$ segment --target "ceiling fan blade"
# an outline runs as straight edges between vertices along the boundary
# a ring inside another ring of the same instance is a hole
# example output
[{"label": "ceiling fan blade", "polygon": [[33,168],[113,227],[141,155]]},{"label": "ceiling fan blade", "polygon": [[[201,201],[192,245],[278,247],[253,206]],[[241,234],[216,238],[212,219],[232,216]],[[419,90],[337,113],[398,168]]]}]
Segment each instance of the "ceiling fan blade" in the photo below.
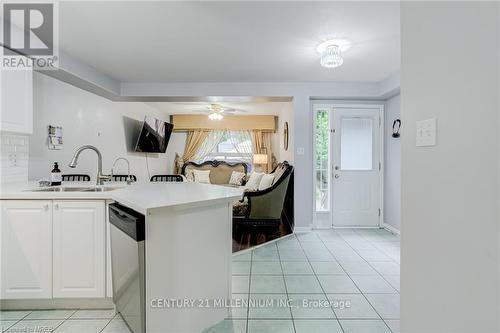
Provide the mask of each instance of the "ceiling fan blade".
[{"label": "ceiling fan blade", "polygon": [[245,113],[249,112],[247,110],[239,109],[232,108],[230,109],[225,109],[224,112],[240,113]]},{"label": "ceiling fan blade", "polygon": [[214,113],[208,110],[193,110],[188,113],[189,114],[204,115],[208,115],[212,113]]}]

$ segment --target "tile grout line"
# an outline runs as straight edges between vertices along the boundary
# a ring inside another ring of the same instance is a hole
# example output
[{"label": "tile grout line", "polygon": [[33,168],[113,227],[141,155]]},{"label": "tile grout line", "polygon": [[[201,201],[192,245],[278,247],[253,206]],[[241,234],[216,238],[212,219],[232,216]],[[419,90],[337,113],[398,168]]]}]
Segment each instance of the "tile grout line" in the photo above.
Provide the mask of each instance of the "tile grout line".
[{"label": "tile grout line", "polygon": [[[373,307],[376,312],[380,317],[390,332],[393,332],[390,326],[387,324],[386,319],[382,318],[382,317],[369,300],[363,293],[363,295],[371,306]],[[376,270],[366,259],[367,264],[371,267],[390,285],[395,289],[384,277],[381,273]],[[371,243],[371,242],[361,235],[360,235],[363,239],[369,243]],[[359,255],[359,254],[349,243],[348,245]],[[365,258],[361,256],[359,257],[362,257],[365,261]],[[357,231],[353,231],[356,233],[357,233]],[[400,295],[399,291],[398,294],[399,295]],[[394,319],[389,319],[392,320]]]},{"label": "tile grout line", "polygon": [[[338,263],[341,267],[346,273],[349,278],[358,289],[359,290],[361,294],[379,317],[383,322],[382,316],[380,314],[371,303],[363,292],[355,282],[352,278],[350,274],[347,272],[339,261],[337,261]],[[337,258],[325,244],[322,238],[320,237],[319,236],[320,240],[326,248],[329,253],[337,260]],[[339,235],[341,239],[359,255],[352,247],[341,235]],[[344,332],[345,332],[340,320],[339,319],[339,323]],[[360,257],[364,260],[364,259],[361,255]],[[383,323],[387,326],[385,322]]]},{"label": "tile grout line", "polygon": [[[400,294],[400,291],[395,288],[384,276],[383,274],[378,271],[375,267],[370,264],[370,262],[363,257],[361,256],[371,268],[375,270],[390,286],[395,289],[398,294]],[[379,251],[381,251],[382,250],[378,249],[376,245],[372,242],[361,235],[360,235],[365,241],[372,245]],[[400,263],[398,263],[390,257],[388,255],[387,257],[392,260],[389,262],[391,262],[400,266]],[[349,243],[348,245],[356,252],[359,256],[359,254],[356,249],[354,249]],[[377,261],[380,262],[385,262],[383,261]],[[357,233],[356,231],[353,232]]]},{"label": "tile grout line", "polygon": [[251,288],[252,272],[253,262],[253,258],[254,250],[250,251],[250,263],[249,280],[247,297],[248,303],[246,311],[246,321],[245,332],[248,333],[249,329],[249,318],[250,302]]},{"label": "tile grout line", "polygon": [[[396,292],[396,293],[400,294],[400,292],[394,287],[392,285],[376,268],[371,265],[369,261],[364,258],[364,257],[360,255],[358,251],[347,242],[346,242],[350,248],[363,259],[379,276],[393,288]],[[362,235],[358,235],[363,238],[366,242],[371,243],[371,242],[367,240]],[[355,234],[356,233],[358,232],[354,230]],[[392,262],[392,258],[390,258],[391,260]],[[395,263],[394,261],[393,263]]]},{"label": "tile grout line", "polygon": [[[349,273],[348,275],[349,277],[352,281],[358,288],[363,296],[366,300],[374,310],[389,330],[391,333],[392,331],[391,329],[382,317],[379,312],[373,305],[366,296],[364,292],[359,288],[355,282],[351,277]],[[346,244],[358,255],[372,268],[374,269],[376,273],[380,275],[388,284],[392,286],[377,270],[373,268],[365,258],[358,253],[356,249],[355,249],[340,235],[339,235]],[[359,235],[361,237],[366,241],[369,242],[363,236],[358,234],[354,229],[353,231],[354,233]],[[331,250],[327,248],[329,252]],[[331,254],[335,257],[333,253]],[[338,264],[342,265],[340,262]]]},{"label": "tile grout line", "polygon": [[109,318],[109,320],[105,326],[101,329],[99,333],[102,333],[108,326],[112,321],[114,318],[116,318],[116,314],[115,317],[111,318],[110,320]]},{"label": "tile grout line", "polygon": [[2,330],[2,332],[6,332],[15,325],[22,321],[23,320],[29,315],[33,312],[33,310],[29,310],[29,312],[23,317],[19,319],[16,319],[14,320],[15,322],[5,330]]},{"label": "tile grout line", "polygon": [[[287,299],[287,302],[289,302],[289,295],[285,277],[284,271],[281,259],[279,247],[277,246],[277,242],[275,242],[278,256],[278,258],[281,270],[283,282],[284,283],[285,291]],[[294,332],[296,333],[295,321],[293,315],[293,313],[291,307],[289,307],[290,314],[293,328]],[[298,241],[298,240],[294,233],[294,235],[296,240]]]},{"label": "tile grout line", "polygon": [[52,330],[52,332],[56,332],[58,328],[71,318],[71,316],[73,316],[78,310],[79,309],[75,309],[71,314],[64,319],[63,320],[57,327]]},{"label": "tile grout line", "polygon": [[[371,265],[369,261],[359,254],[358,250],[357,250],[353,247],[341,236],[340,236],[343,240],[359,257],[363,259],[364,263],[365,262],[386,282],[396,291],[396,293],[400,294],[392,285],[388,280],[386,280],[384,276],[375,268]],[[366,242],[371,243],[367,240],[361,235],[358,236],[362,237]],[[334,254],[327,248],[330,253],[336,258]],[[358,233],[355,231],[354,229],[354,233]],[[357,285],[353,279],[353,282]],[[390,293],[384,293],[387,294],[392,294]],[[358,274],[361,275],[365,275],[363,274]],[[348,274],[349,276],[351,275],[349,274]]]},{"label": "tile grout line", "polygon": [[[304,255],[306,255],[306,259],[311,268],[312,271],[319,285],[323,292],[323,294],[326,298],[329,303],[329,299],[328,296],[323,287],[315,271],[307,254]],[[345,333],[345,331],[340,322],[339,318],[338,318],[336,313],[332,307],[330,305],[330,308],[333,313],[335,317],[335,319],[339,325],[343,333]],[[300,240],[297,241],[299,241],[299,245],[304,253],[305,253],[304,249]],[[326,248],[322,240],[318,235],[315,236],[318,237],[325,247]]]}]

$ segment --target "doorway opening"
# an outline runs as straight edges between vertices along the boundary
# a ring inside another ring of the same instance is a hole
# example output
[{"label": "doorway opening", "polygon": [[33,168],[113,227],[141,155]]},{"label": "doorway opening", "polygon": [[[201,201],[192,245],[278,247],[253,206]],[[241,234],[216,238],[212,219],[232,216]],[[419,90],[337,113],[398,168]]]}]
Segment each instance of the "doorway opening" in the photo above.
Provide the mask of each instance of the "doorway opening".
[{"label": "doorway opening", "polygon": [[353,227],[365,228],[383,227],[383,180],[384,172],[383,168],[384,144],[384,106],[380,104],[355,104],[313,101],[312,108],[314,117],[314,172],[313,181],[315,198],[314,203],[314,220],[313,225],[315,229]]}]

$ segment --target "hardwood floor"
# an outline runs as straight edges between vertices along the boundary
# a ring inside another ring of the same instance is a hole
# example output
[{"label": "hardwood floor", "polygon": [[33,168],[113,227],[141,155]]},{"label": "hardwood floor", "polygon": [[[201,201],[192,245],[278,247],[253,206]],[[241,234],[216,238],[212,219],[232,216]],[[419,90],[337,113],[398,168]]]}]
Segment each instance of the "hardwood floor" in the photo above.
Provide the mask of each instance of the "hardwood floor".
[{"label": "hardwood floor", "polygon": [[291,227],[286,223],[282,222],[278,229],[266,227],[254,228],[251,227],[238,230],[233,230],[233,241],[232,245],[233,253],[259,245],[267,242],[287,235],[293,232]]}]

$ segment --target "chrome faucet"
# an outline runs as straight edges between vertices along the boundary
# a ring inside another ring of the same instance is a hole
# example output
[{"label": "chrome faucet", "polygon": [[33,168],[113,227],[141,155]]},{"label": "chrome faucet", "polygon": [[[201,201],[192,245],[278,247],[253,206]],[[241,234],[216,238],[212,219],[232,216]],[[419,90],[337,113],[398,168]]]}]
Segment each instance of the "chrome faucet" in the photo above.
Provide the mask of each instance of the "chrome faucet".
[{"label": "chrome faucet", "polygon": [[111,177],[113,176],[114,168],[116,164],[119,160],[122,160],[126,162],[127,164],[127,178],[126,183],[129,185],[134,182],[131,176],[130,171],[130,165],[129,160],[123,157],[118,157],[120,158],[115,159],[111,171]]},{"label": "chrome faucet", "polygon": [[95,151],[97,155],[98,159],[98,167],[97,165],[98,170],[96,178],[96,181],[97,185],[103,185],[105,180],[110,180],[111,176],[107,175],[103,175],[102,170],[102,156],[99,150],[95,147],[91,145],[84,145],[76,150],[74,155],[71,161],[68,166],[72,168],[76,168],[78,159],[81,152],[88,149]]}]

